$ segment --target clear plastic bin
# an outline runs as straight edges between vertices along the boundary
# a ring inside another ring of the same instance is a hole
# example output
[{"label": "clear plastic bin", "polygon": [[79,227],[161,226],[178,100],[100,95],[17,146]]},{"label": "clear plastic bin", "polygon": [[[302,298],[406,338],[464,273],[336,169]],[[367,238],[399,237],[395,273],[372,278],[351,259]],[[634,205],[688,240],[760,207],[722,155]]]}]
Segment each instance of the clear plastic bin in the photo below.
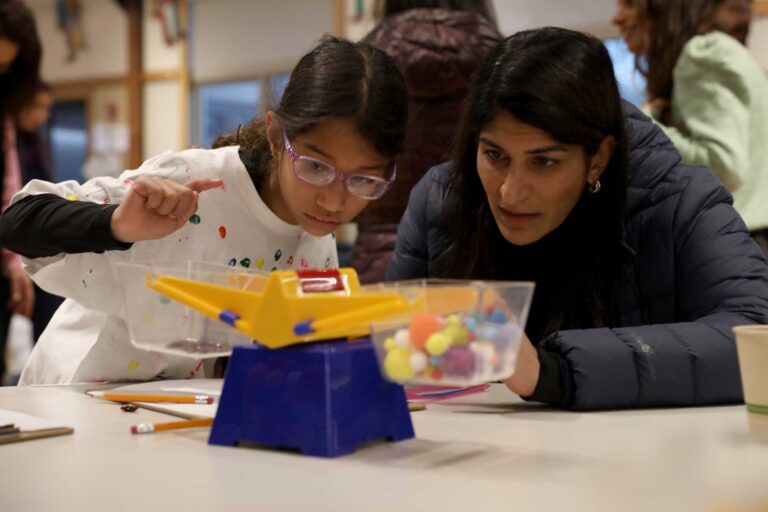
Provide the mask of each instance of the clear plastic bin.
[{"label": "clear plastic bin", "polygon": [[372,323],[372,337],[383,378],[397,383],[468,386],[506,378],[514,372],[519,348],[535,284],[528,282],[503,282],[422,280],[388,284],[424,303],[419,312]]},{"label": "clear plastic bin", "polygon": [[135,346],[146,350],[194,358],[210,358],[230,355],[234,345],[250,344],[253,340],[226,324],[209,318],[198,312],[147,287],[147,275],[154,279],[162,275],[183,278],[245,290],[258,291],[266,282],[266,273],[247,271],[226,266],[195,261],[178,261],[153,264],[119,263],[115,265],[125,301],[125,317],[127,321],[131,343]]}]

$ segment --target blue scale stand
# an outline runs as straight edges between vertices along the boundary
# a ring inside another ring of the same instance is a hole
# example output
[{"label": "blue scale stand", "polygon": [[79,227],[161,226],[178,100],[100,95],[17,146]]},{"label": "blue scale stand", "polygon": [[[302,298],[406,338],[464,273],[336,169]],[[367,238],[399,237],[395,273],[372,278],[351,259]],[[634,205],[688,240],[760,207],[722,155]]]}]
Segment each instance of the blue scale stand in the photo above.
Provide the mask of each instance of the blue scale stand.
[{"label": "blue scale stand", "polygon": [[302,454],[324,457],[336,457],[354,452],[361,444],[379,440],[401,441],[415,436],[403,388],[381,378],[372,343],[368,339],[354,342],[340,341],[302,344],[280,349],[270,349],[257,345],[236,347],[229,362],[220,402],[208,444],[235,446],[242,443],[297,450]]}]

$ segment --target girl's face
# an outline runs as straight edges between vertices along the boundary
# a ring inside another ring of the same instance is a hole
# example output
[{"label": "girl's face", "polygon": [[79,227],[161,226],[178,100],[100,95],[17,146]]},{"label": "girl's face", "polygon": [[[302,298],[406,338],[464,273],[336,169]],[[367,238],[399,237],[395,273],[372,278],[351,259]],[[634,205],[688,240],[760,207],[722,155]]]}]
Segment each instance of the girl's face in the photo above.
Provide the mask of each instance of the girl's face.
[{"label": "girl's face", "polygon": [[619,0],[617,10],[612,19],[613,24],[619,28],[621,35],[627,44],[629,50],[636,55],[641,55],[645,53],[647,49],[647,39],[646,32],[641,25],[639,17],[639,11],[635,0]]},{"label": "girl's face", "polygon": [[[287,222],[300,225],[305,231],[315,236],[324,236],[333,232],[343,224],[352,221],[367,205],[369,201],[351,194],[341,178],[325,186],[314,185],[296,177],[294,165],[283,144],[283,131],[275,124],[271,111],[266,118],[269,141],[277,163],[277,171],[271,174],[265,200],[272,210],[281,218]],[[382,155],[359,133],[354,120],[339,118],[319,124],[306,133],[294,137],[290,142],[295,153],[315,159],[334,167],[338,172],[345,174],[362,174],[385,178],[391,166],[391,159]]]},{"label": "girl's face", "polygon": [[613,139],[609,137],[604,140],[595,156],[585,165],[584,150],[579,146],[559,143],[546,133],[534,127],[521,123],[508,112],[500,112],[480,131],[477,155],[477,170],[495,220],[504,238],[513,245],[524,246],[537,242],[560,226],[573,209],[588,186],[596,181],[610,160],[614,146]]},{"label": "girl's face", "polygon": [[19,46],[11,40],[0,37],[0,74],[6,73],[10,68],[19,52]]}]

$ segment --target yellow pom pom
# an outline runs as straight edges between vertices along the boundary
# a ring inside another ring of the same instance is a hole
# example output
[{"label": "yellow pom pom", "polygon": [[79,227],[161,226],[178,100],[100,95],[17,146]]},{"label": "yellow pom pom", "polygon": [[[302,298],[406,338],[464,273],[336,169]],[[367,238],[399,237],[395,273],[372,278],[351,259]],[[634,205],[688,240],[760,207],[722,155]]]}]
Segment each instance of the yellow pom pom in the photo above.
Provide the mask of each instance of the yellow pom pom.
[{"label": "yellow pom pom", "polygon": [[441,331],[430,336],[427,340],[425,347],[428,353],[432,356],[440,356],[450,348],[451,344],[451,338],[447,336]]},{"label": "yellow pom pom", "polygon": [[452,341],[452,345],[457,346],[465,346],[469,340],[468,336],[468,332],[466,328],[459,325],[450,325],[441,332],[449,337]]},{"label": "yellow pom pom", "polygon": [[405,381],[412,378],[415,374],[411,366],[411,350],[398,347],[389,351],[386,356],[384,362],[384,367],[387,374],[391,379],[400,382]]},{"label": "yellow pom pom", "polygon": [[394,338],[390,337],[385,340],[383,345],[386,350],[389,351],[397,347],[397,345]]},{"label": "yellow pom pom", "polygon": [[460,327],[461,323],[460,319],[458,315],[451,315],[446,318],[446,326],[449,327],[453,326]]}]

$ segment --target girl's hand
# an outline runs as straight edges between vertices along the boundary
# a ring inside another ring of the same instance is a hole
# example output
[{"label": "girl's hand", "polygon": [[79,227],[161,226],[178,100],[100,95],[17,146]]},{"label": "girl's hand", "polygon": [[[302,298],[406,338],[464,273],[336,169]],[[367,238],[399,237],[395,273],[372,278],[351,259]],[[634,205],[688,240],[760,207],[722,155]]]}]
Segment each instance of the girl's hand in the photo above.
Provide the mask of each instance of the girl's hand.
[{"label": "girl's hand", "polygon": [[223,181],[214,179],[190,181],[183,185],[161,177],[140,177],[134,182],[125,199],[113,213],[111,220],[111,231],[116,240],[127,243],[163,238],[182,227],[197,210],[199,193],[211,189],[221,187]]},{"label": "girl's hand", "polygon": [[538,383],[540,370],[540,365],[537,352],[527,336],[523,333],[515,371],[513,375],[504,382],[510,390],[522,397],[526,397],[532,395]]},{"label": "girl's hand", "polygon": [[10,289],[11,295],[7,305],[10,310],[14,313],[23,315],[29,318],[32,316],[35,295],[33,283],[30,277],[21,269],[15,269],[10,276]]}]

